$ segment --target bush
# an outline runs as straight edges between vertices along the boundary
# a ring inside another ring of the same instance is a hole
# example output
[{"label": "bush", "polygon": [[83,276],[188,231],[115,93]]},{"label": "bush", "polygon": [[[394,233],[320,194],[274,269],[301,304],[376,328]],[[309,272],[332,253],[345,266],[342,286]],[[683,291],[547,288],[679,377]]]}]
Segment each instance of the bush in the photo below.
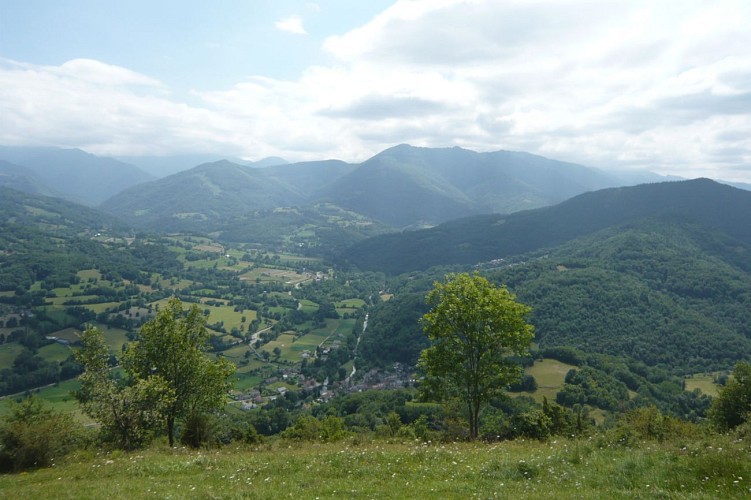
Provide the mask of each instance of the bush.
[{"label": "bush", "polygon": [[344,427],[344,421],[341,417],[328,416],[321,421],[310,415],[303,415],[297,419],[293,426],[286,429],[282,434],[284,438],[296,441],[325,442],[331,442],[340,440],[346,437],[347,433]]},{"label": "bush", "polygon": [[50,466],[55,459],[63,456],[74,448],[81,431],[79,430],[69,415],[58,413],[44,407],[41,401],[32,397],[24,400],[20,403],[11,403],[10,415],[0,427],[0,470],[17,472],[25,469]]},{"label": "bush", "polygon": [[709,418],[717,429],[724,432],[733,429],[751,419],[751,364],[743,363],[738,363],[734,370],[732,379],[728,380],[727,384],[721,388],[709,411]]},{"label": "bush", "polygon": [[656,441],[660,442],[696,438],[700,432],[699,427],[695,424],[678,419],[668,415],[664,415],[654,406],[633,409],[620,417],[615,428],[610,431],[607,436],[612,443],[627,446],[633,446],[644,441]]}]

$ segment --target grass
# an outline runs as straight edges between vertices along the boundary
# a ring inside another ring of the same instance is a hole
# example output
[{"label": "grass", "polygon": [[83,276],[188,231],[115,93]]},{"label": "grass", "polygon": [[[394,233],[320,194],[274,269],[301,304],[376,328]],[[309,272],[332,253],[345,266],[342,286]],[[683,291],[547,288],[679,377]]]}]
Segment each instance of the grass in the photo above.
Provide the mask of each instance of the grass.
[{"label": "grass", "polygon": [[7,343],[0,345],[0,369],[11,368],[15,359],[23,350],[23,346],[15,342]]},{"label": "grass", "polygon": [[542,402],[544,396],[551,401],[555,401],[557,392],[559,392],[563,386],[566,373],[571,369],[576,368],[575,366],[551,359],[546,359],[541,361],[536,360],[533,366],[526,369],[525,373],[534,377],[538,385],[538,389],[530,395],[537,401]]},{"label": "grass", "polygon": [[242,312],[238,312],[234,310],[234,307],[225,305],[221,306],[212,306],[205,304],[200,304],[199,307],[203,310],[207,309],[211,312],[206,323],[213,324],[217,322],[223,322],[224,327],[227,331],[231,331],[232,328],[239,328],[243,325],[242,318],[244,315],[246,318],[246,325],[256,319],[256,311],[250,310],[246,310]]},{"label": "grass", "polygon": [[704,394],[714,397],[718,396],[718,384],[714,383],[715,374],[696,374],[685,379],[686,384],[685,389],[688,391],[692,391],[695,389],[699,389]]},{"label": "grass", "polygon": [[38,354],[44,359],[51,362],[56,362],[58,363],[68,358],[73,352],[69,347],[58,343],[54,343],[42,347],[38,350]]},{"label": "grass", "polygon": [[727,440],[713,447],[700,442],[685,446],[646,444],[639,448],[597,447],[593,442],[560,440],[546,443],[519,441],[485,444],[450,443],[442,444],[368,442],[360,437],[333,444],[297,444],[279,440],[255,448],[229,447],[208,450],[170,449],[160,446],[134,453],[81,452],[56,462],[54,467],[21,474],[0,476],[0,491],[11,492],[17,498],[332,498],[645,498],[747,498],[751,487],[751,462],[746,449]]},{"label": "grass", "polygon": [[320,305],[307,299],[301,299],[297,302],[299,302],[299,309],[306,313],[313,313],[319,309]]}]

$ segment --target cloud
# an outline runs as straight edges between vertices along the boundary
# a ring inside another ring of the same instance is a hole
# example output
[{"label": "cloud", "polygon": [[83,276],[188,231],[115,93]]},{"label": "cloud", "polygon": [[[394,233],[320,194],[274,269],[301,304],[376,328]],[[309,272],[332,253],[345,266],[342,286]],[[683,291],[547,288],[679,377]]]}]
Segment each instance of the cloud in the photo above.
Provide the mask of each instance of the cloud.
[{"label": "cloud", "polygon": [[341,108],[320,111],[322,115],[333,117],[340,117],[367,120],[381,120],[389,118],[403,118],[419,116],[432,115],[447,111],[447,107],[442,103],[428,100],[417,97],[380,95],[370,95],[362,98]]},{"label": "cloud", "polygon": [[[0,63],[0,110],[0,141],[36,140],[108,151],[222,152],[257,158],[274,154],[293,160],[332,157],[356,162],[398,142],[437,147],[460,146],[482,151],[504,149],[525,151],[602,168],[650,168],[660,172],[688,176],[716,176],[751,182],[751,51],[751,4],[742,0],[655,2],[645,0],[592,2],[584,0],[491,1],[469,0],[399,0],[364,25],[326,39],[321,48],[326,63],[306,68],[295,79],[283,80],[256,74],[225,88],[194,91],[190,105],[176,100],[163,84],[131,70],[92,60],[76,60],[57,66]],[[300,17],[279,20],[277,29],[305,33]]]},{"label": "cloud", "polygon": [[3,111],[0,121],[0,144],[40,144],[68,147],[80,147],[93,153],[114,154],[149,154],[196,149],[214,149],[222,146],[235,149],[224,141],[224,132],[232,130],[233,125],[225,118],[210,110],[192,107],[171,100],[169,94],[160,82],[127,69],[89,60],[73,60],[58,66],[46,66],[16,63],[8,60],[0,60],[0,107]]},{"label": "cloud", "polygon": [[282,19],[276,22],[275,26],[278,30],[300,35],[308,35],[303,25],[303,21],[301,17],[294,15]]}]

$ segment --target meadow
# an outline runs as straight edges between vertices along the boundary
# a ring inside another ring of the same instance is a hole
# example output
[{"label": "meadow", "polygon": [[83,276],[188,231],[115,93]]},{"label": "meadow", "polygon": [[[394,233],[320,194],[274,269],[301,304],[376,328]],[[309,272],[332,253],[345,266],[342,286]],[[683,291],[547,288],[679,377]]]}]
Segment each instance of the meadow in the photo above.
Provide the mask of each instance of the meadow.
[{"label": "meadow", "polygon": [[747,498],[751,492],[751,463],[748,445],[726,437],[710,441],[698,440],[684,444],[645,442],[635,447],[615,446],[597,438],[543,442],[520,440],[496,443],[393,443],[354,436],[337,443],[300,443],[277,439],[255,447],[245,445],[199,450],[158,446],[132,453],[80,451],[55,463],[54,467],[23,473],[0,476],[0,490],[17,498],[266,498],[517,498]]}]

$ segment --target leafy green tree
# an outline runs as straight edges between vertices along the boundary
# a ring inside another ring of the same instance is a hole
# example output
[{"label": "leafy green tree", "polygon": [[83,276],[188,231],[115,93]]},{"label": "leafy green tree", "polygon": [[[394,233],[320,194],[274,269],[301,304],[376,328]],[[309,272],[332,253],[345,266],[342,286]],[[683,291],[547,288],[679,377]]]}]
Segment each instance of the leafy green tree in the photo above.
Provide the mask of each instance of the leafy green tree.
[{"label": "leafy green tree", "polygon": [[153,376],[146,379],[135,379],[131,385],[121,386],[112,378],[109,364],[110,354],[101,332],[96,328],[88,328],[83,334],[81,340],[83,347],[75,353],[75,358],[84,368],[84,372],[79,376],[80,388],[76,393],[76,397],[81,404],[83,411],[101,424],[104,438],[116,442],[121,448],[131,449],[142,446],[149,434],[164,417],[166,412],[174,403],[175,397],[174,392],[162,376]]},{"label": "leafy green tree", "polygon": [[174,401],[165,410],[165,420],[170,446],[174,446],[175,421],[214,410],[221,407],[231,386],[229,379],[235,367],[225,359],[212,360],[203,353],[208,349],[210,334],[205,327],[205,318],[196,304],[185,311],[179,298],[172,298],[156,317],[142,326],[138,341],[130,345],[125,353],[123,364],[127,371],[136,378],[147,380],[152,377],[162,377],[174,394]]},{"label": "leafy green tree", "polygon": [[524,320],[531,313],[531,308],[516,301],[514,296],[505,287],[497,288],[477,273],[473,275],[464,273],[448,275],[444,283],[437,282],[427,296],[427,302],[433,308],[422,317],[421,323],[432,344],[429,348],[422,351],[419,364],[426,374],[425,386],[427,391],[442,399],[457,398],[467,406],[470,440],[478,436],[480,411],[482,406],[492,398],[503,393],[508,384],[520,378],[521,368],[510,360],[508,356],[521,356],[525,354],[533,338],[533,327]]},{"label": "leafy green tree", "polygon": [[751,364],[740,362],[734,367],[733,378],[728,380],[727,384],[721,388],[709,411],[709,418],[718,429],[722,431],[730,430],[746,422],[751,420]]}]

